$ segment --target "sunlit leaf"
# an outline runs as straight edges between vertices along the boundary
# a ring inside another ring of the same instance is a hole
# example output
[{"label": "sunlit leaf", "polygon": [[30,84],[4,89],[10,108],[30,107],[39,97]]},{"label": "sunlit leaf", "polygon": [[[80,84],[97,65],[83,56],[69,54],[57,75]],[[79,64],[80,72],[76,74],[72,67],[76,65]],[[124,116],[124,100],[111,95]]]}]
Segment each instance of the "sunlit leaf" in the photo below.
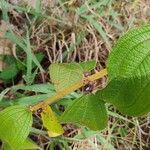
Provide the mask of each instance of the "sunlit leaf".
[{"label": "sunlit leaf", "polygon": [[[31,140],[30,139],[26,139],[25,142],[24,142],[19,150],[42,150],[38,145]],[[11,147],[8,143],[3,143],[3,149],[6,150],[15,150],[12,148]]]},{"label": "sunlit leaf", "polygon": [[0,112],[0,139],[5,143],[9,144],[12,150],[20,150],[20,149],[22,145],[25,141],[28,135],[29,135],[30,129],[32,125],[32,113],[26,107],[18,106],[13,106],[9,107]]},{"label": "sunlit leaf", "polygon": [[6,150],[13,150],[9,144],[8,143],[4,143],[3,141],[3,149]]},{"label": "sunlit leaf", "polygon": [[44,108],[43,112],[41,114],[44,127],[48,130],[48,135],[51,137],[55,137],[63,134],[64,131],[55,114],[52,110],[50,106],[46,106],[48,107]]},{"label": "sunlit leaf", "polygon": [[41,148],[35,143],[31,140],[30,139],[26,139],[22,146],[21,150],[35,150],[33,149],[38,150],[36,149],[41,150]]}]

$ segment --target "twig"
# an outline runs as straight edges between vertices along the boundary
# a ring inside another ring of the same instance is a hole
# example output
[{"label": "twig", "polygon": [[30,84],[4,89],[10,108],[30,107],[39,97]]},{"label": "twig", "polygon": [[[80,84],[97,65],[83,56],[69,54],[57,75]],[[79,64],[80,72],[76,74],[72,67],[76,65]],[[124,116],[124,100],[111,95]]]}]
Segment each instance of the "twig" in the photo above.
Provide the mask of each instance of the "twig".
[{"label": "twig", "polygon": [[61,91],[56,93],[55,95],[47,99],[46,100],[35,105],[30,107],[31,112],[32,111],[35,111],[39,109],[39,108],[43,108],[50,104],[51,104],[59,99],[72,92],[87,84],[89,80],[90,81],[94,81],[106,75],[107,75],[107,70],[105,69],[101,70],[100,72],[96,72],[96,73],[90,76],[89,76],[78,82],[69,87],[68,87]]}]

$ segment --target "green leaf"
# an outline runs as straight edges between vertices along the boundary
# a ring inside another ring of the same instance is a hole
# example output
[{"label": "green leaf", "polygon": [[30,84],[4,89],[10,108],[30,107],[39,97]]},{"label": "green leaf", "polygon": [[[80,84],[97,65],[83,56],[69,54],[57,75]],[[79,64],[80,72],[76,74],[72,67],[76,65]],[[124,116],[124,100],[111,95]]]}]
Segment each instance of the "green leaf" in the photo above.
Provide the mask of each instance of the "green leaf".
[{"label": "green leaf", "polygon": [[150,112],[150,57],[150,25],[146,26],[144,26],[130,31],[121,38],[113,49],[108,59],[108,65],[107,63],[108,69],[109,83],[107,87],[102,91],[100,92],[101,98],[105,99],[106,101],[111,103],[115,105],[122,113],[132,116],[136,116],[143,115],[149,112]]},{"label": "green leaf", "polygon": [[3,143],[3,149],[6,150],[12,150],[11,146],[7,143]]},{"label": "green leaf", "polygon": [[102,98],[107,102],[114,104],[119,110],[121,112],[124,114],[126,114],[132,116],[138,116],[146,114],[150,111],[150,100],[149,102],[150,97],[149,92],[150,94],[150,83],[147,84],[147,78],[141,78],[140,80],[137,78],[126,79],[122,78],[123,79],[116,79],[112,80],[106,88],[102,91],[100,91],[100,97],[104,97]]},{"label": "green leaf", "polygon": [[55,114],[52,110],[50,106],[47,106],[43,111],[41,114],[44,127],[46,127],[46,128],[48,131],[48,135],[51,137],[55,137],[63,134],[64,131]]},{"label": "green leaf", "polygon": [[[41,150],[41,148],[35,143],[31,140],[30,139],[26,139],[24,143],[22,144],[21,149],[22,150],[32,150],[36,149],[37,150],[37,149]],[[7,143],[3,143],[3,149],[6,150],[13,150],[9,144]]]},{"label": "green leaf", "polygon": [[150,46],[149,48],[150,40],[150,25],[149,25],[134,29],[126,33],[117,43],[113,49],[108,59],[108,65],[107,63],[108,69],[108,74],[111,80],[112,79],[116,78],[120,77],[129,78],[132,76],[136,77],[135,76],[140,78],[142,76],[149,76],[150,74],[149,63],[150,65]]},{"label": "green leaf", "polygon": [[32,150],[37,149],[35,150],[40,149],[41,149],[38,145],[31,140],[30,139],[26,139],[22,146],[21,150]]},{"label": "green leaf", "polygon": [[9,66],[3,70],[0,74],[0,79],[5,80],[9,80],[13,78],[17,75],[18,71],[16,64],[13,64]]},{"label": "green leaf", "polygon": [[29,135],[30,129],[32,125],[32,114],[27,108],[19,106],[12,106],[10,107],[9,107],[0,112],[0,139],[5,143],[9,144],[10,145],[12,150],[20,150],[20,149],[22,145],[25,141],[28,135]]},{"label": "green leaf", "polygon": [[82,125],[87,127],[93,130],[100,130],[105,128],[107,124],[107,113],[106,111],[104,102],[100,100],[98,95],[97,94],[95,95],[87,95],[79,98],[75,100],[75,101],[72,105],[68,107],[64,113],[62,115],[60,119],[61,123],[73,123]]},{"label": "green leaf", "polygon": [[17,62],[15,57],[12,55],[8,55],[10,54],[6,55],[0,55],[2,57],[2,61],[9,65],[15,64]]},{"label": "green leaf", "polygon": [[96,67],[96,61],[94,60],[90,60],[92,61],[83,62],[79,63],[83,70],[83,72],[87,72],[90,71]]},{"label": "green leaf", "polygon": [[79,63],[72,63],[66,64],[67,63],[58,64],[54,64],[50,65],[49,71],[51,79],[55,86],[56,91],[61,91],[66,88],[80,81],[82,81],[83,77],[83,73],[87,71],[89,71],[95,68],[96,64],[96,62],[95,60],[91,60],[91,61],[84,62],[77,64]]},{"label": "green leaf", "polygon": [[83,78],[83,73],[82,68],[79,64],[75,63],[72,63],[68,64],[54,64],[50,65],[50,69],[49,70],[51,79],[54,84],[56,91],[61,91],[66,88],[82,80]]},{"label": "green leaf", "polygon": [[42,94],[30,96],[22,97],[17,99],[13,101],[13,105],[14,104],[17,105],[15,104],[20,105],[27,106],[36,104],[48,98],[49,97],[50,97],[55,93],[52,91],[50,92],[48,93],[50,94]]},{"label": "green leaf", "polygon": [[[44,56],[44,53],[39,52],[34,54],[38,62],[41,63],[44,58],[45,54]],[[36,65],[34,62],[33,67],[33,68],[37,66]]]},{"label": "green leaf", "polygon": [[19,85],[12,87],[13,92],[21,89],[22,90],[29,91],[33,91],[39,93],[51,93],[51,91],[54,91],[54,86],[48,83],[49,84],[45,83],[47,84],[38,84],[28,85],[30,86],[26,85],[28,86],[24,85]]},{"label": "green leaf", "polygon": [[0,102],[0,108],[5,108],[13,105],[12,101],[11,101],[7,99],[3,98]]}]

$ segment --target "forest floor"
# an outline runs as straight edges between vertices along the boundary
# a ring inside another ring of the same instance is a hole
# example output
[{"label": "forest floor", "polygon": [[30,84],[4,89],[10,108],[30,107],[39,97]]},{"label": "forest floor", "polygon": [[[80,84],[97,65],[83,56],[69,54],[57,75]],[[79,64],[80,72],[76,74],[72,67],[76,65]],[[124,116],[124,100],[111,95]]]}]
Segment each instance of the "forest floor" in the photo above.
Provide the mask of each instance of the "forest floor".
[{"label": "forest floor", "polygon": [[[0,99],[24,101],[23,99],[30,101],[33,94],[30,90],[21,90],[16,88],[14,91],[9,89],[25,83],[28,85],[45,84],[49,81],[48,68],[51,63],[73,62],[82,62],[95,59],[97,63],[96,70],[100,70],[106,67],[107,58],[113,46],[119,37],[131,28],[150,23],[150,0],[40,0],[9,0],[9,4],[8,8],[3,0],[0,3],[1,4],[0,8],[0,90],[1,92]],[[150,115],[138,118],[134,118],[121,115],[113,106],[109,106],[109,122],[107,128],[100,132],[96,132],[83,128],[78,128],[72,125],[66,125],[64,136],[56,138],[49,138],[41,133],[42,129],[39,119],[35,115],[34,126],[39,129],[34,131],[30,136],[39,146],[46,150],[60,149],[87,150],[146,150],[150,149]],[[32,62],[34,58],[30,55],[31,51],[36,56],[41,66],[37,69],[36,65],[30,66],[30,62]],[[8,25],[13,30],[16,36],[10,35],[9,40],[4,37],[8,29]],[[104,86],[106,80],[104,77],[100,82],[100,89]],[[67,101],[65,99],[62,105],[66,105]],[[23,43],[27,43],[27,47]],[[5,104],[0,104],[0,106]]]}]

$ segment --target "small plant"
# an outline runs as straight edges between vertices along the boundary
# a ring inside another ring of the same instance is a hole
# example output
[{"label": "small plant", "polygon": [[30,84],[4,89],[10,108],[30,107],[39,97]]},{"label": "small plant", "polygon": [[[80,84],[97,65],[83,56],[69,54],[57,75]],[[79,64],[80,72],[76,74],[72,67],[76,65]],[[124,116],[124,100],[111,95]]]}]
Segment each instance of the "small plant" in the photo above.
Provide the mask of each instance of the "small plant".
[{"label": "small plant", "polygon": [[[93,130],[100,130],[104,129],[107,125],[108,116],[106,108],[104,103],[110,103],[117,107],[118,110],[122,113],[131,116],[139,116],[144,115],[150,112],[150,42],[150,24],[142,27],[132,30],[127,33],[117,42],[109,56],[107,64],[107,68],[90,76],[84,77],[83,73],[90,71],[95,68],[97,62],[91,61],[82,63],[56,64],[52,64],[49,69],[51,79],[54,84],[56,92],[53,96],[37,104],[24,106],[18,105],[8,107],[0,112],[0,138],[2,141],[5,149],[20,150],[24,144],[31,142],[27,138],[30,132],[31,128],[33,122],[32,113],[36,112],[41,113],[41,118],[45,127],[48,131],[48,136],[53,137],[63,134],[63,129],[61,124],[65,123],[69,123],[78,124],[89,128]],[[82,87],[108,74],[108,83],[106,87],[102,90],[98,90],[94,93],[89,93],[82,96],[74,100],[72,104],[68,106],[62,115],[58,117],[56,115],[51,109],[50,105],[55,102],[61,98]]]}]

